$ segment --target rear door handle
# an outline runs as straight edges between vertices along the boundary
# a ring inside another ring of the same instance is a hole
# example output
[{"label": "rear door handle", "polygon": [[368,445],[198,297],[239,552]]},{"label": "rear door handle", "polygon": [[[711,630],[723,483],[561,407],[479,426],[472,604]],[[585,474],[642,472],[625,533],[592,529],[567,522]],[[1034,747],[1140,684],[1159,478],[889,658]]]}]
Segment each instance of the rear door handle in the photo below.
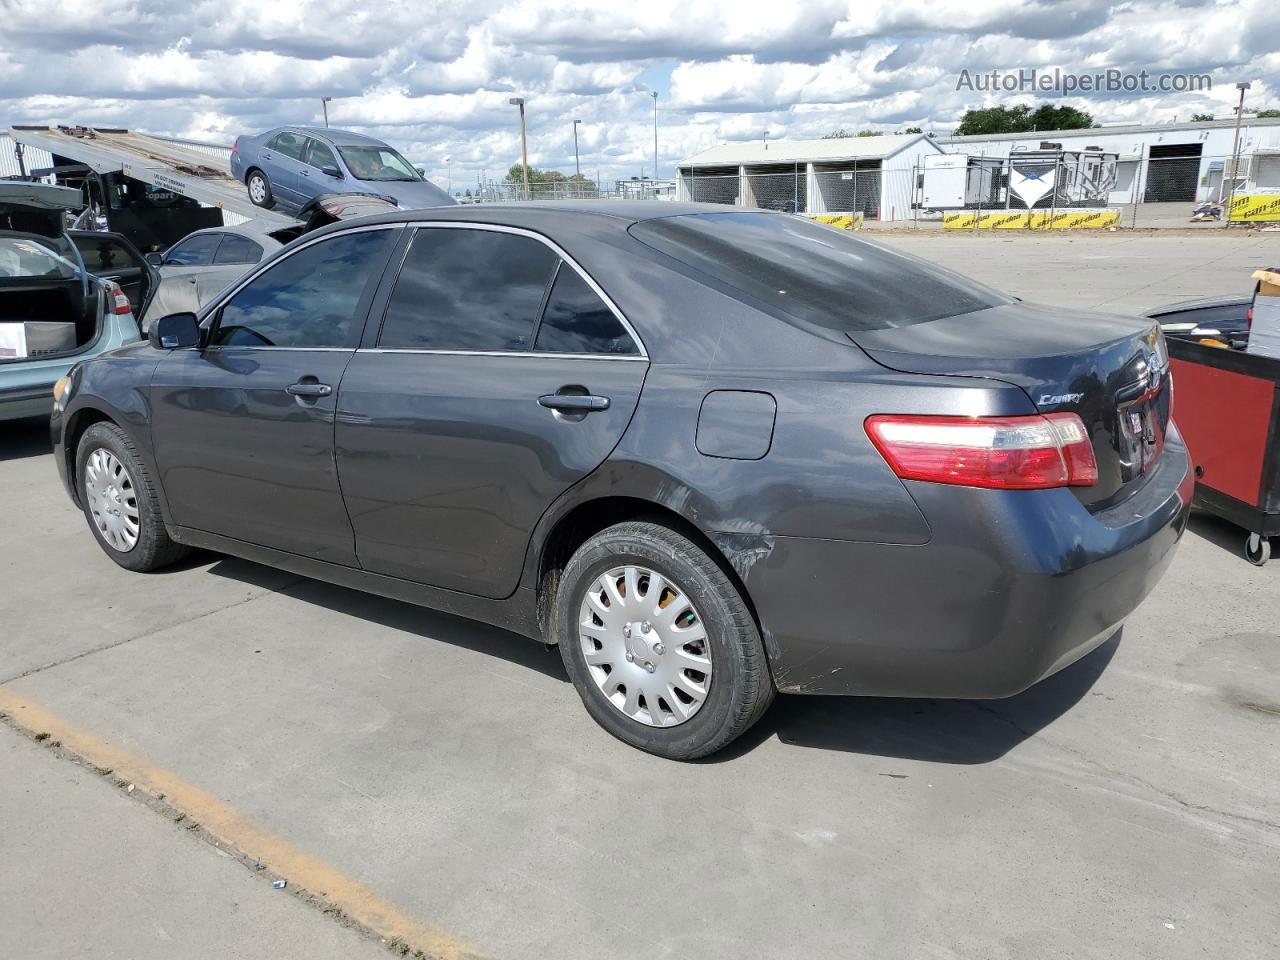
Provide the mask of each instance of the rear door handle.
[{"label": "rear door handle", "polygon": [[585,413],[608,410],[610,406],[610,398],[601,396],[568,394],[548,394],[538,398],[539,405],[557,411],[572,413]]},{"label": "rear door handle", "polygon": [[302,397],[326,397],[332,393],[331,385],[319,383],[298,381],[286,387],[286,392],[292,395]]}]

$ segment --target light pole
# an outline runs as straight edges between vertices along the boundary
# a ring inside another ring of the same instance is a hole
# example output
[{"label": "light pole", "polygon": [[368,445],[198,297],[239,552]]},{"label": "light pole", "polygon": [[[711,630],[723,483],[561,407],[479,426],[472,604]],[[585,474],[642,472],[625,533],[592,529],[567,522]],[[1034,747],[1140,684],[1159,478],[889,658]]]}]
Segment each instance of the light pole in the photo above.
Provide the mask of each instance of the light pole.
[{"label": "light pole", "polygon": [[329,121],[327,111],[327,104],[334,99],[330,96],[324,96],[321,98],[322,102],[322,107],[325,127],[329,128]]},{"label": "light pole", "polygon": [[582,123],[580,119],[573,119],[573,129],[575,153],[575,165],[576,175],[580,178],[581,174],[579,154],[578,137],[578,126]]},{"label": "light pole", "polygon": [[1238,173],[1239,143],[1245,93],[1252,85],[1248,82],[1240,82],[1235,85],[1240,92],[1238,105],[1236,109],[1237,114],[1233,146],[1231,170],[1231,181],[1223,216],[1224,225],[1230,225],[1230,209],[1235,190],[1235,185]]},{"label": "light pole", "polygon": [[447,174],[447,181],[448,185],[447,192],[452,196],[451,179],[451,163],[452,159],[450,155],[447,155],[442,158],[446,164]]},{"label": "light pole", "polygon": [[527,201],[530,197],[529,190],[529,172],[527,156],[527,144],[525,122],[525,98],[509,98],[509,104],[517,106],[519,110],[522,156],[523,199]]},{"label": "light pole", "polygon": [[653,175],[655,180],[657,179],[658,167],[658,91],[650,91],[654,104],[654,148]]}]

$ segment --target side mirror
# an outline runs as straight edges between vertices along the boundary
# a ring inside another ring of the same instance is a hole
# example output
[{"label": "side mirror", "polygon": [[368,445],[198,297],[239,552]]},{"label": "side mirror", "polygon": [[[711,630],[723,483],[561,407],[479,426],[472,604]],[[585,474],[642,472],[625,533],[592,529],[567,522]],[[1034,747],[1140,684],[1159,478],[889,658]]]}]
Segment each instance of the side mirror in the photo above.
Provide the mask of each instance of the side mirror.
[{"label": "side mirror", "polygon": [[343,175],[340,169],[335,166],[327,166],[320,169],[322,173],[330,177],[338,179],[343,179]]},{"label": "side mirror", "polygon": [[425,168],[421,167],[416,167],[415,169],[419,176],[424,179],[426,178],[426,173]]},{"label": "side mirror", "polygon": [[179,349],[199,346],[201,339],[201,333],[195,313],[186,312],[168,315],[151,322],[148,334],[151,345],[158,349]]},{"label": "side mirror", "polygon": [[157,267],[161,266],[163,262],[163,253],[159,252],[149,252],[144,255],[144,259],[147,264]]}]

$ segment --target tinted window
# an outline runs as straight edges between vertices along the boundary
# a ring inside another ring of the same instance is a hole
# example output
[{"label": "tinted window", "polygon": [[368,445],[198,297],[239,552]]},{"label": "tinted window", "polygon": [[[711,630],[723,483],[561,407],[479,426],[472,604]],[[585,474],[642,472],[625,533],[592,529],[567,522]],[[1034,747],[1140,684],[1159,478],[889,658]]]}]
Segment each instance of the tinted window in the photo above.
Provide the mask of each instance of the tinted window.
[{"label": "tinted window", "polygon": [[248,264],[257,263],[263,255],[263,248],[256,242],[246,237],[236,234],[225,234],[214,258],[214,264]]},{"label": "tinted window", "polygon": [[184,240],[168,251],[164,256],[164,263],[189,266],[198,266],[210,264],[216,248],[223,235],[219,233],[197,234]]},{"label": "tinted window", "polygon": [[269,144],[269,148],[284,156],[295,159],[301,159],[306,142],[306,138],[298,134],[288,132],[284,132],[277,135]]},{"label": "tinted window", "polygon": [[88,272],[96,274],[139,267],[143,264],[129,247],[117,239],[104,236],[91,238],[83,236],[77,236],[74,241],[81,254]]},{"label": "tinted window", "polygon": [[306,161],[309,165],[318,169],[329,167],[337,168],[337,163],[334,154],[327,145],[317,140],[309,139]]},{"label": "tinted window", "polygon": [[417,231],[389,302],[379,341],[382,347],[488,351],[528,351],[533,326],[557,257],[547,246],[531,238],[498,232],[462,229],[428,228]]},{"label": "tinted window", "polygon": [[395,231],[377,230],[343,234],[314,244],[277,263],[234,295],[223,308],[213,342],[220,345],[301,347],[355,347],[360,337],[359,305],[370,280],[380,274]]},{"label": "tinted window", "polygon": [[566,264],[561,264],[538,331],[535,347],[538,351],[565,353],[629,354],[637,352],[633,340],[614,314],[576,270]]},{"label": "tinted window", "polygon": [[908,325],[971,312],[1009,301],[1007,297],[942,268],[837,229],[826,227],[797,217],[759,213],[685,215],[636,223],[629,230],[635,238],[793,317],[821,326],[846,331],[871,330]]}]

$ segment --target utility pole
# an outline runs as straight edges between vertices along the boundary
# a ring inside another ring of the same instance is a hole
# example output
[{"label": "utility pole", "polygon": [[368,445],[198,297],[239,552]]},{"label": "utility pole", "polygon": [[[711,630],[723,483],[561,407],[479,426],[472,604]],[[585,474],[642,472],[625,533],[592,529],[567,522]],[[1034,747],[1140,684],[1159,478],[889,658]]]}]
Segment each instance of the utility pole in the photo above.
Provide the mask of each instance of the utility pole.
[{"label": "utility pole", "polygon": [[1230,224],[1230,209],[1235,190],[1235,185],[1238,173],[1239,143],[1245,93],[1252,85],[1248,82],[1240,82],[1235,85],[1240,92],[1238,105],[1236,109],[1237,114],[1232,155],[1231,176],[1231,183],[1223,213],[1224,227]]},{"label": "utility pole", "polygon": [[519,110],[522,158],[523,197],[526,201],[530,199],[529,182],[529,172],[527,156],[527,145],[525,119],[525,98],[509,98],[509,104],[517,106]]},{"label": "utility pole", "polygon": [[581,119],[573,119],[573,128],[575,155],[575,166],[576,174],[580,179],[581,175],[578,140],[578,127],[581,122]]},{"label": "utility pole", "polygon": [[658,169],[658,92],[655,90],[650,92],[654,102],[654,146],[653,175],[655,180],[657,179]]},{"label": "utility pole", "polygon": [[327,111],[327,104],[334,99],[330,96],[324,96],[321,98],[322,102],[322,107],[324,119],[324,124],[327,129],[329,126],[329,121]]}]

